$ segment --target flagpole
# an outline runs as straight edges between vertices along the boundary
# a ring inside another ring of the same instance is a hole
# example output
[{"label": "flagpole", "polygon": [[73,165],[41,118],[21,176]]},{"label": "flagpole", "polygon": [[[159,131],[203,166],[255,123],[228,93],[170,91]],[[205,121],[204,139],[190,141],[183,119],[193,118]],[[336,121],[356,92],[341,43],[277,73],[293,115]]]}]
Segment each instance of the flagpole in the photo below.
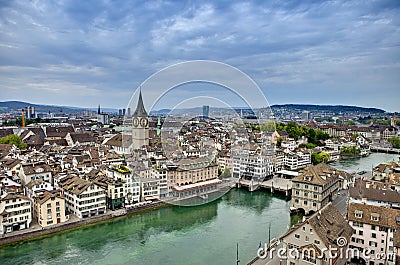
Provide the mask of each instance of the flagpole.
[{"label": "flagpole", "polygon": [[271,223],[269,223],[268,238],[268,251],[270,247],[271,238],[270,240],[270,235]]}]

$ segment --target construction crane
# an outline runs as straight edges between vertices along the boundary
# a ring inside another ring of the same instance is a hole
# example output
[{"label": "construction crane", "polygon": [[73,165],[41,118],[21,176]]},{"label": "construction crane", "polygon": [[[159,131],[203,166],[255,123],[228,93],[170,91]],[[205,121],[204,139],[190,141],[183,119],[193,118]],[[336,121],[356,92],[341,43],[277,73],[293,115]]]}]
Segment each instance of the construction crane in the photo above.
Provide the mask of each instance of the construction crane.
[{"label": "construction crane", "polygon": [[21,113],[22,111],[21,119],[22,117],[22,128],[25,128],[25,108],[22,108]]}]

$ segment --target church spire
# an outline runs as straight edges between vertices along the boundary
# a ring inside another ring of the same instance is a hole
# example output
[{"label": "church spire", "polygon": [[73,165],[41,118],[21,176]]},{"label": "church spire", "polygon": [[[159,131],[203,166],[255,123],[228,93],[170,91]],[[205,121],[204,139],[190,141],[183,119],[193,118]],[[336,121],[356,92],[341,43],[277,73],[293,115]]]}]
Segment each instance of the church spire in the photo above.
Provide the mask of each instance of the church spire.
[{"label": "church spire", "polygon": [[141,86],[140,88],[139,95],[137,106],[135,111],[133,115],[134,116],[143,117],[147,117],[148,115],[144,107],[142,96],[141,90]]}]

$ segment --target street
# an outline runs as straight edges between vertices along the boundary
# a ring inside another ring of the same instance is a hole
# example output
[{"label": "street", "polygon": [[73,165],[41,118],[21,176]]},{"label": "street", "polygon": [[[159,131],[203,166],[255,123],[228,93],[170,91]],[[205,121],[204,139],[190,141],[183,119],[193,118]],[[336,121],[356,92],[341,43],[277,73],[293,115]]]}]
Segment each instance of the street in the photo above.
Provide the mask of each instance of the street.
[{"label": "street", "polygon": [[344,189],[346,190],[340,190],[338,193],[338,195],[332,203],[346,219],[347,209],[347,203],[348,193],[348,189]]}]

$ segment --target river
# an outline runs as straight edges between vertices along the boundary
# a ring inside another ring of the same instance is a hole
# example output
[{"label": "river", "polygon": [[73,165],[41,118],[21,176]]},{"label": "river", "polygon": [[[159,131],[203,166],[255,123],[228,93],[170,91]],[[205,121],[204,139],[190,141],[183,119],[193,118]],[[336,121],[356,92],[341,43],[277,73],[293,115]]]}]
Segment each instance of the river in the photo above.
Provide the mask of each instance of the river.
[{"label": "river", "polygon": [[330,166],[334,167],[340,170],[344,170],[350,173],[354,172],[365,171],[371,172],[373,167],[374,167],[381,163],[392,161],[398,161],[400,156],[398,154],[378,153],[372,153],[368,157],[362,158],[343,160],[330,164]]},{"label": "river", "polygon": [[[287,230],[291,222],[289,212],[290,201],[284,197],[276,194],[272,195],[264,190],[251,193],[245,190],[233,189],[221,198],[205,205],[190,207],[172,206],[138,214],[125,216],[105,223],[62,233],[54,234],[41,239],[16,244],[0,248],[0,264],[141,264],[175,264],[236,264],[236,243],[239,243],[239,250],[240,264],[245,264],[256,255],[260,242],[265,243],[268,237],[268,227],[271,223],[271,238],[280,236]],[[331,165],[341,169],[349,171],[369,170],[381,162],[398,159],[398,155],[374,153],[365,158],[341,161]]]}]

